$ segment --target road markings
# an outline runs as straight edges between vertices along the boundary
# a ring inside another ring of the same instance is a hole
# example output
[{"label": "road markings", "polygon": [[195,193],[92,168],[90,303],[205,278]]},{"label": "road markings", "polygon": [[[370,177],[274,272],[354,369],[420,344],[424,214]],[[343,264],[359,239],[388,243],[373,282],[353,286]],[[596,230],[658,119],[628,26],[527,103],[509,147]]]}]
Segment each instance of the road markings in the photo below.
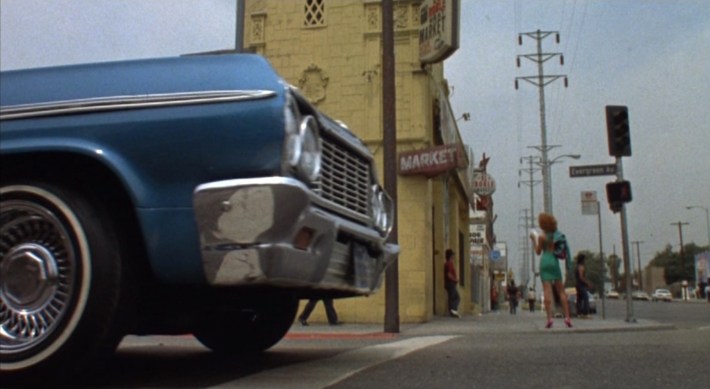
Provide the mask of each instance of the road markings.
[{"label": "road markings", "polygon": [[366,347],[343,353],[328,359],[305,362],[263,372],[240,379],[224,383],[213,387],[217,388],[234,387],[279,389],[283,388],[294,389],[301,388],[315,389],[330,386],[372,366],[407,355],[412,352],[448,341],[458,336],[427,336],[407,339],[399,341]]}]

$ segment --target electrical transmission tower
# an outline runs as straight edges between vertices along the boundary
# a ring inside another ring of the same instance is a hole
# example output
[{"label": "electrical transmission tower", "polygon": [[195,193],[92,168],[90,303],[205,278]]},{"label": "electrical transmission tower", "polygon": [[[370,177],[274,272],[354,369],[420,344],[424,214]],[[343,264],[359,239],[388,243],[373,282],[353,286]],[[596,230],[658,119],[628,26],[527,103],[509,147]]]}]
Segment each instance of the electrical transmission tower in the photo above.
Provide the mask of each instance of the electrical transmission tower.
[{"label": "electrical transmission tower", "polygon": [[[522,227],[524,231],[522,238],[519,242],[518,249],[521,254],[522,260],[520,266],[521,281],[520,286],[528,287],[530,279],[530,265],[531,243],[528,234],[527,236],[530,226],[530,222],[531,216],[528,214],[530,210],[526,208],[521,210],[521,214],[518,218],[522,220],[518,227]],[[533,283],[535,282],[533,275]]]},{"label": "electrical transmission tower", "polygon": [[526,172],[530,179],[518,181],[518,185],[523,184],[529,186],[530,190],[530,200],[529,217],[527,213],[527,209],[523,210],[526,212],[525,219],[525,227],[523,237],[523,242],[525,242],[525,266],[527,269],[527,263],[531,264],[530,269],[533,274],[533,287],[536,287],[537,272],[535,264],[535,256],[533,252],[533,248],[529,245],[529,234],[531,229],[535,227],[534,196],[534,186],[541,181],[533,179],[534,173],[541,170],[532,166],[535,164],[536,156],[529,156],[520,158],[520,163],[522,164],[524,160],[528,162],[528,168],[523,168],[519,169],[519,176]]},{"label": "electrical transmission tower", "polygon": [[551,165],[548,158],[548,152],[553,146],[548,146],[547,139],[544,87],[559,79],[564,79],[564,87],[568,86],[567,75],[544,75],[544,63],[556,57],[560,57],[560,64],[564,66],[564,56],[560,53],[546,53],[542,51],[542,41],[548,37],[554,34],[556,38],[556,41],[559,45],[559,32],[551,31],[542,31],[538,30],[533,32],[520,33],[518,37],[519,45],[522,45],[523,37],[525,36],[534,39],[537,44],[537,53],[517,55],[517,67],[521,67],[521,57],[529,60],[537,64],[538,72],[536,76],[530,76],[516,77],[515,82],[516,91],[519,87],[519,80],[525,81],[533,85],[538,87],[539,93],[540,116],[541,138],[541,145],[535,147],[541,152],[541,161],[543,186],[544,212],[548,213],[552,212],[551,196],[550,167]]}]

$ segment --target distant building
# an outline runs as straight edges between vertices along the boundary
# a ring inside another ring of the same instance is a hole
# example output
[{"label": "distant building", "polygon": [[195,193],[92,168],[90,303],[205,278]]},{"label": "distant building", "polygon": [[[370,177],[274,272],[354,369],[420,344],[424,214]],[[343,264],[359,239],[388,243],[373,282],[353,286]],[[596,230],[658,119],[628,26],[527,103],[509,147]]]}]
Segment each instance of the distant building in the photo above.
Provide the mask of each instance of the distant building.
[{"label": "distant building", "polygon": [[665,279],[665,269],[661,267],[647,266],[643,271],[643,283],[645,291],[651,294],[655,289],[660,288],[667,287]]}]

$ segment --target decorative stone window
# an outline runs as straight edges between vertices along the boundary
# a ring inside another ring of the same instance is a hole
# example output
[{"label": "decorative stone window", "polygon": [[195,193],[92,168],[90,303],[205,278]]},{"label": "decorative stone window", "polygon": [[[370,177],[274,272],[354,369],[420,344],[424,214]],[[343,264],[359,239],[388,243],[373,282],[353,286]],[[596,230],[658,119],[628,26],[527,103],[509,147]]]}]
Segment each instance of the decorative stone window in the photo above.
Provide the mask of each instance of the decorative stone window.
[{"label": "decorative stone window", "polygon": [[321,27],[326,25],[325,14],[325,0],[305,0],[304,11],[304,27]]},{"label": "decorative stone window", "polygon": [[251,16],[250,41],[251,45],[265,45],[266,41],[265,33],[266,13],[261,12],[259,13],[253,13]]}]

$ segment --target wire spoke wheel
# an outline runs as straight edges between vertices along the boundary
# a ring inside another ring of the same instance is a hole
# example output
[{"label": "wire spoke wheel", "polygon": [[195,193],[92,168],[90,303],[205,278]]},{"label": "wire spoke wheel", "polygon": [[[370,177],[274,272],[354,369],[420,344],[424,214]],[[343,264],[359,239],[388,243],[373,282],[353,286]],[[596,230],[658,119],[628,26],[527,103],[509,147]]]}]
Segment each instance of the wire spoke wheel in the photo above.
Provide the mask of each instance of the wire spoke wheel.
[{"label": "wire spoke wheel", "polygon": [[121,288],[120,244],[110,218],[100,201],[88,191],[78,191],[56,182],[27,180],[0,187],[0,356],[3,378],[25,383],[37,379],[75,374],[80,366],[91,363],[106,352],[114,350],[120,339],[116,323],[116,314]]},{"label": "wire spoke wheel", "polygon": [[19,353],[35,346],[53,335],[66,312],[74,295],[73,286],[76,275],[76,266],[75,253],[69,233],[51,210],[37,203],[20,200],[2,201],[0,208],[0,218],[2,225],[0,232],[0,342],[2,355]]}]

